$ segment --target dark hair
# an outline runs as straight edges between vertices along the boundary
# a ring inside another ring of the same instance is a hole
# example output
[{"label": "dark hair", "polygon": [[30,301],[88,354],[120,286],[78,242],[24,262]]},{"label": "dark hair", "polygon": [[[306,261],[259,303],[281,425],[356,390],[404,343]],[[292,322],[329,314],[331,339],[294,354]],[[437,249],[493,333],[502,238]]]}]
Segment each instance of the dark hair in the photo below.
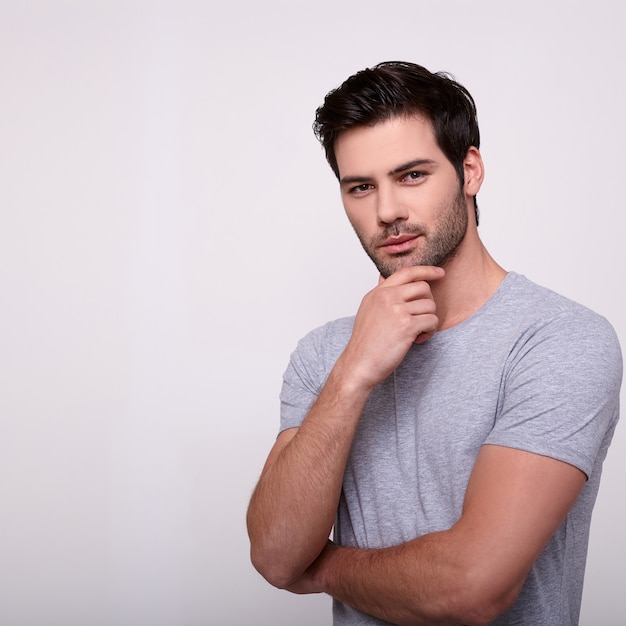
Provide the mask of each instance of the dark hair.
[{"label": "dark hair", "polygon": [[[420,65],[406,62],[383,62],[373,67],[362,70],[350,77],[339,87],[328,93],[322,106],[317,109],[313,128],[316,136],[324,148],[328,162],[338,178],[339,174],[334,147],[336,138],[343,132],[354,127],[374,125],[394,117],[420,115],[429,119],[432,124],[437,144],[456,170],[460,183],[464,183],[463,162],[470,146],[479,148],[480,137],[475,103],[470,93],[447,73],[442,72],[432,73]],[[475,216],[478,224],[478,207],[474,196]]]}]

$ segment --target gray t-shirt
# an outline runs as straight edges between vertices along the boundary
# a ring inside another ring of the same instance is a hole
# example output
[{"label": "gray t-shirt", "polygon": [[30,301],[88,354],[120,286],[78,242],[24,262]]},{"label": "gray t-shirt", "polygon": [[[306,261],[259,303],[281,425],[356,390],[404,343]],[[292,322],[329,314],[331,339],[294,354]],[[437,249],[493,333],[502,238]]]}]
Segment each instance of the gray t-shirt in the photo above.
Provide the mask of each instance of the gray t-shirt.
[{"label": "gray t-shirt", "polygon": [[[534,565],[515,605],[494,624],[570,626],[578,622],[591,514],[598,490],[602,465],[618,419],[622,363],[617,337],[607,321],[592,311],[510,272],[490,300],[470,318],[418,345],[413,345],[398,368],[372,391],[362,415],[345,471],[344,482],[335,528],[335,540],[342,545],[371,548],[392,546],[425,534],[449,528],[460,518],[466,486],[480,447],[486,443],[521,449],[560,460],[580,468],[588,477],[581,495]],[[314,330],[300,341],[285,373],[281,397],[281,430],[299,426],[322,388],[329,373],[350,338],[354,318],[344,318]],[[387,624],[335,601],[333,610],[335,626]]]}]

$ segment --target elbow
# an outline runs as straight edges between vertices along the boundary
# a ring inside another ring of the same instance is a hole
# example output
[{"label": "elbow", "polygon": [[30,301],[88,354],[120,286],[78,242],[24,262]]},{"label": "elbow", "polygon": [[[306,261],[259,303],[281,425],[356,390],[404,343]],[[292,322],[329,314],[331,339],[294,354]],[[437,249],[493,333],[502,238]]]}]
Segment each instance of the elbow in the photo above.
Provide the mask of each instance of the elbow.
[{"label": "elbow", "polygon": [[264,579],[273,586],[284,590],[298,577],[293,560],[293,552],[282,542],[276,538],[275,534],[269,533],[255,523],[255,519],[248,511],[247,526],[250,543],[250,559],[253,566]]},{"label": "elbow", "polygon": [[523,583],[504,584],[493,577],[485,577],[483,572],[477,574],[473,572],[469,572],[460,577],[461,583],[455,590],[453,605],[454,617],[461,623],[471,626],[487,626],[512,607],[520,594]]},{"label": "elbow", "polygon": [[506,612],[511,605],[497,601],[474,601],[467,606],[460,612],[462,623],[468,626],[488,626],[493,623],[496,619]]},{"label": "elbow", "polygon": [[254,567],[265,580],[273,586],[280,589],[286,589],[292,585],[301,576],[303,572],[298,571],[290,564],[284,562],[279,553],[275,550],[260,547],[252,544],[250,554],[251,562]]}]

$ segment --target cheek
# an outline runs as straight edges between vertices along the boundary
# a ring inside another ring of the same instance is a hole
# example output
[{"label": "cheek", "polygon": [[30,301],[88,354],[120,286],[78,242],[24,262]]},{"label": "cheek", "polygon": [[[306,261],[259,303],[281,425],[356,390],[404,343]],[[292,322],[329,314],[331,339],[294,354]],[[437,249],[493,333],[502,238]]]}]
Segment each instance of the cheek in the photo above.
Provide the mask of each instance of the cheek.
[{"label": "cheek", "polygon": [[372,206],[368,206],[366,199],[361,199],[355,207],[353,203],[344,201],[344,210],[349,221],[355,231],[366,236],[373,234],[377,228],[377,222],[376,213]]},{"label": "cheek", "polygon": [[370,229],[367,224],[367,220],[363,220],[363,215],[356,212],[353,212],[346,210],[346,215],[352,227],[357,234],[361,239],[369,239],[370,235]]}]

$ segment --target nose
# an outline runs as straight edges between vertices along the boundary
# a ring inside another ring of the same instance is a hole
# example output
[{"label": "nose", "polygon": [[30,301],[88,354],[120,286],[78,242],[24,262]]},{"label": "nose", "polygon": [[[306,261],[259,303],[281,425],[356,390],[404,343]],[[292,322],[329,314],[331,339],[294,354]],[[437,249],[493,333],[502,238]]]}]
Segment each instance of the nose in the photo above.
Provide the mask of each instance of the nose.
[{"label": "nose", "polygon": [[408,211],[401,198],[395,193],[392,186],[380,185],[377,191],[377,217],[380,224],[391,224],[399,220],[407,220],[409,215]]}]

